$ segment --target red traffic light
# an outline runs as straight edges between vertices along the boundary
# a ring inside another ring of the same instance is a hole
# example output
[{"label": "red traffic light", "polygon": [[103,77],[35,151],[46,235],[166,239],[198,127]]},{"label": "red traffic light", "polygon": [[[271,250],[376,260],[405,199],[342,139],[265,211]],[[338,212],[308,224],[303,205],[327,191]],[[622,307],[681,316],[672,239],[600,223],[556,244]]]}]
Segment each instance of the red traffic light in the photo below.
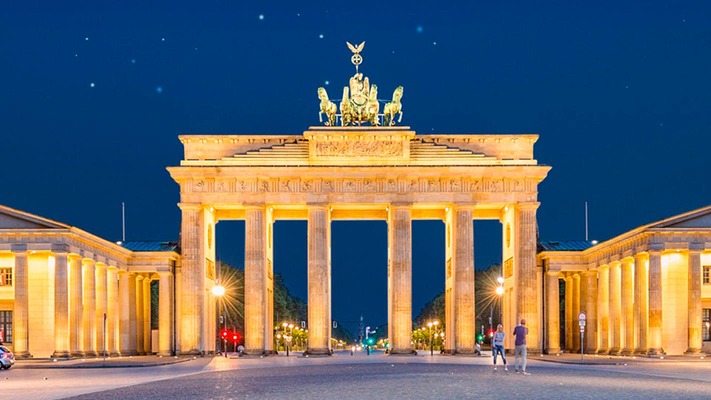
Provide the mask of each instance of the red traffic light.
[{"label": "red traffic light", "polygon": [[224,329],[221,331],[221,335],[223,338],[227,338],[228,332],[226,329]]}]

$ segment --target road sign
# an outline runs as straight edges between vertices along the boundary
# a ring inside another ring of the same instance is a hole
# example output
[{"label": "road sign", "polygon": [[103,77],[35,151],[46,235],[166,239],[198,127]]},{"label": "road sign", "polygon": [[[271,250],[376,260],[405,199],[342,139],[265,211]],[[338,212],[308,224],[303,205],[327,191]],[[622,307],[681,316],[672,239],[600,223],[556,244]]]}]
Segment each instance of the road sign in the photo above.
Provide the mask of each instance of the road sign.
[{"label": "road sign", "polygon": [[585,320],[581,320],[579,321],[579,325],[582,329],[582,327],[586,326],[586,322]]},{"label": "road sign", "polygon": [[584,320],[582,321],[586,320],[587,316],[585,312],[583,311],[578,314],[578,319],[580,320]]}]

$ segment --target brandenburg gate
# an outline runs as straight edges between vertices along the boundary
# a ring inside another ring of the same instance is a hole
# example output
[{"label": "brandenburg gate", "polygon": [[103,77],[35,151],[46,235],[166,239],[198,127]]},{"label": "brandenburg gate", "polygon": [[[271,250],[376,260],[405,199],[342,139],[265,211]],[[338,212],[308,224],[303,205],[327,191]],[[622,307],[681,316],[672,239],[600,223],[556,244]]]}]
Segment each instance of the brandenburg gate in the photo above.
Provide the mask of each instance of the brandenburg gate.
[{"label": "brandenburg gate", "polygon": [[[388,228],[388,335],[391,354],[412,354],[412,219],[442,219],[446,227],[444,268],[446,321],[446,353],[473,353],[475,348],[474,219],[494,219],[502,222],[502,258],[504,266],[504,323],[508,330],[520,318],[527,318],[529,328],[528,347],[540,349],[542,320],[539,312],[541,275],[536,266],[536,218],[538,185],[546,176],[551,167],[539,165],[533,155],[536,134],[419,135],[408,127],[395,125],[396,113],[402,116],[402,86],[396,89],[392,100],[380,115],[376,88],[357,71],[344,91],[338,115],[324,88],[318,90],[326,126],[311,127],[301,135],[180,135],[185,155],[179,166],[167,168],[180,187],[182,267],[176,282],[177,322],[177,353],[186,354],[215,351],[216,303],[209,291],[215,283],[215,225],[222,220],[245,220],[245,353],[257,355],[273,353],[273,223],[278,220],[308,220],[308,321],[309,337],[307,354],[330,354],[331,302],[331,289],[331,220],[386,220]],[[363,44],[351,47],[357,68]]]}]

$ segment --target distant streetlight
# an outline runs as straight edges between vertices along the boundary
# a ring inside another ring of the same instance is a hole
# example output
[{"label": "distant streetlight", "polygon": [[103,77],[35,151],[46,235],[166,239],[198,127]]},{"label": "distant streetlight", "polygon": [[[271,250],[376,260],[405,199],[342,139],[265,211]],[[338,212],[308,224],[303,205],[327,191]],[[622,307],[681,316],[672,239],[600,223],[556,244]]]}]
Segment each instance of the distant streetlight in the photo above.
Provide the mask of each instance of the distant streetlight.
[{"label": "distant streetlight", "polygon": [[[217,298],[218,302],[218,313],[222,322],[224,331],[226,331],[227,322],[226,321],[225,308],[223,304],[223,297],[225,294],[225,287],[219,284],[211,287],[211,293]],[[227,338],[220,335],[222,342],[222,348],[224,356],[227,357]]]}]

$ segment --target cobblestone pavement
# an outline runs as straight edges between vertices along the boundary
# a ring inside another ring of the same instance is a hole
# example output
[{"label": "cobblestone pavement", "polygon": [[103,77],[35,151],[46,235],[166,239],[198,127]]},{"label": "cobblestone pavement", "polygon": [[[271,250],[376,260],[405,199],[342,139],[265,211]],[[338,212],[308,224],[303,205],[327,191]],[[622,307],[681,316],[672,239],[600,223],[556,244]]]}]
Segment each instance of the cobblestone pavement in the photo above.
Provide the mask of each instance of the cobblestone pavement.
[{"label": "cobblestone pavement", "polygon": [[530,399],[664,399],[709,398],[711,394],[711,360],[698,357],[657,360],[599,357],[584,365],[575,363],[575,357],[570,355],[561,356],[529,357],[528,376],[500,370],[493,372],[490,357],[414,356],[385,356],[376,352],[370,356],[361,353],[351,356],[346,352],[323,358],[286,357],[282,355],[263,359],[210,357],[141,368],[94,368],[74,369],[58,368],[28,369],[18,368],[0,372],[0,387],[4,398],[17,398],[37,400],[75,397],[79,399],[323,399],[379,399],[383,398],[412,399],[522,398]]}]

